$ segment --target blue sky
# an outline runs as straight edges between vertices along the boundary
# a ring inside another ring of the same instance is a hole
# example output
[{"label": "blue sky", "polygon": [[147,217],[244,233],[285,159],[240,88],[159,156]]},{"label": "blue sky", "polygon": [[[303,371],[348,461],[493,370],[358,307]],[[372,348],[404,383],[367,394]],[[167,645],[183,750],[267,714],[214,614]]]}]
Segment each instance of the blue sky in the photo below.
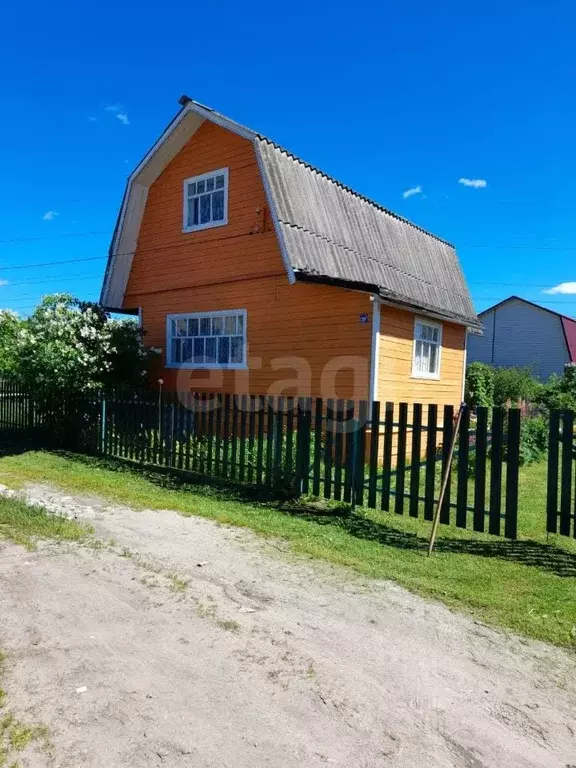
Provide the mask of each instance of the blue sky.
[{"label": "blue sky", "polygon": [[[51,4],[32,2],[8,5],[3,12],[4,41],[0,50],[2,119],[0,123],[0,281],[0,305],[27,313],[43,293],[66,290],[86,299],[97,299],[108,247],[126,177],[177,110],[182,92],[267,135],[350,186],[456,244],[478,311],[513,293],[576,316],[575,144],[576,124],[574,30],[576,11],[568,2],[424,2],[310,3],[270,4],[173,2],[166,5],[103,1],[90,7],[72,2]],[[574,282],[574,293],[544,294],[543,289]],[[486,181],[486,186],[465,186],[459,179]],[[82,258],[78,263],[26,266]]]}]

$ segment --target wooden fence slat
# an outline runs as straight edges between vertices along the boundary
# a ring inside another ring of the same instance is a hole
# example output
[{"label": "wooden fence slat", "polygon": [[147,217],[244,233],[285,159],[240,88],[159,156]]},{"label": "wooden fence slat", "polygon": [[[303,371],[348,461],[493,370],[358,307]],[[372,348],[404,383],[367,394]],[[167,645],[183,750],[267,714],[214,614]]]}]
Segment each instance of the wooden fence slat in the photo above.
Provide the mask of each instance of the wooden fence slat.
[{"label": "wooden fence slat", "polygon": [[334,428],[334,471],[333,498],[338,501],[342,499],[342,481],[344,454],[344,401],[341,399],[336,399],[336,406]]},{"label": "wooden fence slat", "polygon": [[501,512],[503,464],[502,458],[503,446],[503,412],[502,408],[493,408],[492,417],[492,427],[490,477],[490,496],[489,519],[489,533],[495,535],[500,535],[501,525]]},{"label": "wooden fence slat", "polygon": [[313,468],[312,493],[315,497],[320,495],[321,468],[322,434],[323,422],[323,402],[322,398],[316,398],[314,412],[314,445]]},{"label": "wooden fence slat", "polygon": [[406,467],[406,456],[408,424],[408,403],[402,402],[399,406],[397,454],[396,475],[395,498],[394,510],[396,514],[403,514],[404,510],[404,503]]},{"label": "wooden fence slat", "polygon": [[324,457],[324,473],[323,494],[325,499],[331,499],[333,490],[332,475],[334,459],[334,440],[336,419],[334,399],[330,398],[326,404],[326,421],[325,434]]},{"label": "wooden fence slat", "polygon": [[373,400],[370,421],[370,445],[369,476],[368,507],[372,508],[376,508],[377,501],[378,473],[379,447],[380,417],[380,402]]},{"label": "wooden fence slat", "polygon": [[386,402],[385,407],[384,432],[383,461],[382,491],[381,500],[381,509],[389,512],[390,506],[391,473],[392,459],[392,450],[394,426],[394,404],[391,402]]},{"label": "wooden fence slat", "polygon": [[265,418],[265,403],[264,398],[260,396],[258,399],[258,424],[257,447],[256,478],[256,483],[261,486],[263,479],[263,458],[264,440]]},{"label": "wooden fence slat", "polygon": [[367,401],[361,400],[358,407],[356,446],[355,458],[356,464],[354,483],[355,503],[360,506],[364,506],[365,486],[365,475],[366,465],[365,461],[366,453],[367,429],[369,407]]},{"label": "wooden fence slat", "polygon": [[488,409],[480,406],[477,410],[477,415],[475,449],[475,473],[473,527],[474,531],[481,532],[485,531],[486,478],[486,471],[488,428]]},{"label": "wooden fence slat", "polygon": [[438,406],[434,404],[430,404],[428,408],[427,423],[426,457],[425,474],[425,486],[424,519],[431,521],[434,517],[435,490],[436,480],[436,463],[437,441],[437,420]]},{"label": "wooden fence slat", "polygon": [[562,415],[563,427],[562,425],[561,478],[560,509],[560,515],[559,534],[566,536],[570,536],[571,530],[571,507],[573,460],[574,426],[574,414],[570,411],[564,411]]},{"label": "wooden fence slat", "polygon": [[275,428],[275,418],[274,397],[270,396],[267,400],[267,412],[266,435],[266,482],[269,488],[273,486],[273,459]]},{"label": "wooden fence slat", "polygon": [[468,484],[469,464],[470,430],[470,410],[467,406],[462,412],[458,442],[457,470],[456,527],[467,529]]},{"label": "wooden fence slat", "polygon": [[552,533],[557,533],[558,527],[558,483],[559,461],[559,443],[560,413],[554,409],[550,414],[549,427],[549,438],[547,480],[547,532]]},{"label": "wooden fence slat", "polygon": [[256,427],[256,399],[254,395],[249,395],[249,410],[248,433],[248,457],[247,478],[249,483],[253,483],[255,475],[255,449]]},{"label": "wooden fence slat", "polygon": [[229,478],[229,463],[230,421],[231,397],[229,393],[226,393],[224,399],[224,414],[223,437],[223,446],[222,473],[224,478]]},{"label": "wooden fence slat", "polygon": [[279,488],[282,482],[283,474],[283,470],[284,416],[285,402],[284,397],[279,396],[276,401],[275,434],[274,459],[274,464],[273,483],[274,487]]},{"label": "wooden fence slat", "polygon": [[410,477],[410,488],[409,515],[414,518],[418,518],[420,489],[420,471],[422,447],[421,443],[422,433],[422,404],[417,403],[413,405],[412,426],[412,441],[411,454]]},{"label": "wooden fence slat", "polygon": [[287,481],[290,485],[291,490],[293,490],[294,480],[293,476],[294,468],[294,415],[295,401],[294,397],[288,397],[286,403],[286,433],[285,456],[285,472]]},{"label": "wooden fence slat", "polygon": [[352,493],[354,485],[354,473],[355,467],[354,463],[355,457],[356,440],[355,427],[355,402],[347,399],[345,407],[344,443],[345,455],[345,463],[343,500],[347,503],[352,502]]},{"label": "wooden fence slat", "polygon": [[238,468],[239,428],[239,418],[238,395],[232,395],[232,411],[231,434],[231,447],[230,470],[229,476],[233,479],[237,479],[239,467]]},{"label": "wooden fence slat", "polygon": [[246,478],[246,465],[247,419],[248,415],[247,411],[248,407],[248,400],[247,395],[242,395],[240,402],[241,413],[240,414],[240,439],[239,462],[239,475],[238,475],[240,482],[244,482]]},{"label": "wooden fence slat", "polygon": [[504,535],[510,539],[516,539],[517,535],[518,505],[519,481],[521,416],[520,409],[516,408],[508,410],[508,426],[506,448],[507,457],[506,464],[506,490]]},{"label": "wooden fence slat", "polygon": [[444,477],[445,472],[448,471],[448,481],[440,513],[440,523],[445,524],[450,524],[451,483],[451,468],[449,465],[450,455],[450,451],[454,434],[454,409],[452,405],[445,405],[443,412],[442,447],[442,477]]}]

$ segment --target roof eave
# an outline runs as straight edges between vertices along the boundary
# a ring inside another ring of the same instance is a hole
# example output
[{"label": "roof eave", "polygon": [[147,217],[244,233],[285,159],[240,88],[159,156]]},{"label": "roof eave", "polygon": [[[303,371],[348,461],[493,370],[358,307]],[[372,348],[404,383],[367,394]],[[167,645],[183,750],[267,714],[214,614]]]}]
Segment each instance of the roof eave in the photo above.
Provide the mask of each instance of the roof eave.
[{"label": "roof eave", "polygon": [[296,281],[328,285],[346,289],[369,293],[377,297],[380,303],[418,313],[444,321],[464,326],[472,330],[483,330],[482,325],[478,318],[455,315],[446,313],[435,307],[418,304],[404,297],[392,295],[381,287],[373,284],[330,277],[330,276],[312,274],[297,270],[295,273]]}]

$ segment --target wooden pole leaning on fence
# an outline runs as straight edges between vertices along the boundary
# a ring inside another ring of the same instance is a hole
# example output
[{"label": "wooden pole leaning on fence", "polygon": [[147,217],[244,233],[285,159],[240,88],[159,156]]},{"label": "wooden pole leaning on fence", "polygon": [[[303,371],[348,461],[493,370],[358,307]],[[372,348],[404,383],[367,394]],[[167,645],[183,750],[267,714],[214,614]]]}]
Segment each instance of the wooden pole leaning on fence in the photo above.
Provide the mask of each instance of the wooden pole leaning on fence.
[{"label": "wooden pole leaning on fence", "polygon": [[463,413],[467,406],[466,404],[462,402],[459,409],[453,434],[450,449],[444,470],[439,498],[434,517],[428,548],[428,556],[432,555],[440,520],[440,515],[450,476],[452,461]]}]

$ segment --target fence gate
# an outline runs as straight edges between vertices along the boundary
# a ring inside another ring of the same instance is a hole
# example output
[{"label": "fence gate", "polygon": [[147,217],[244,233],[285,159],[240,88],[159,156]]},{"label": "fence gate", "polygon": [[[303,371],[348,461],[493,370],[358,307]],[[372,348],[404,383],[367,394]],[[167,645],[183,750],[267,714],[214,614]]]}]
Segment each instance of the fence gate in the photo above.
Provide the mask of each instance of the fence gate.
[{"label": "fence gate", "polygon": [[576,490],[573,480],[575,476],[576,449],[574,425],[574,413],[570,411],[552,411],[550,415],[547,490],[547,532],[568,536],[576,535]]}]

